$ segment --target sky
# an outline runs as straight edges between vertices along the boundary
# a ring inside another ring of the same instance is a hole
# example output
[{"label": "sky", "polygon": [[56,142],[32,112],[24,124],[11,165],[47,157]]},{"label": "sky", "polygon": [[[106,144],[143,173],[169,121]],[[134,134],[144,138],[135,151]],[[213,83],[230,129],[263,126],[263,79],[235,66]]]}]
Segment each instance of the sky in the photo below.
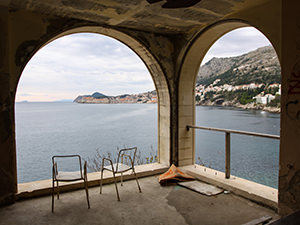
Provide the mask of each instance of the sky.
[{"label": "sky", "polygon": [[[91,94],[95,92],[99,92],[111,96],[147,92],[155,89],[153,81],[150,74],[141,59],[130,49],[122,43],[112,38],[97,34],[87,33],[81,33],[65,36],[57,39],[40,49],[27,64],[21,76],[17,91],[16,101],[44,102],[49,101],[73,100],[79,95]],[[202,62],[202,65],[213,57],[228,57],[240,55],[256,49],[263,46],[270,45],[269,41],[260,32],[254,28],[241,28],[226,34],[216,41],[207,53]]]}]

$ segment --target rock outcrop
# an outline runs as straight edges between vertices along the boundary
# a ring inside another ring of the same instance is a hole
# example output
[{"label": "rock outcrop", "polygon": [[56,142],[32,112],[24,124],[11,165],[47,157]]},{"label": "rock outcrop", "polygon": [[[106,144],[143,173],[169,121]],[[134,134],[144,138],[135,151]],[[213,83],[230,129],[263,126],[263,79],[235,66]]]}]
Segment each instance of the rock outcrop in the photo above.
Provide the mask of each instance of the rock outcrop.
[{"label": "rock outcrop", "polygon": [[85,95],[79,96],[73,101],[78,103],[95,104],[108,104],[129,103],[157,103],[157,95],[155,90],[153,91],[137,94],[126,94],[115,96],[107,96],[101,93],[97,92],[96,92],[91,95]]}]

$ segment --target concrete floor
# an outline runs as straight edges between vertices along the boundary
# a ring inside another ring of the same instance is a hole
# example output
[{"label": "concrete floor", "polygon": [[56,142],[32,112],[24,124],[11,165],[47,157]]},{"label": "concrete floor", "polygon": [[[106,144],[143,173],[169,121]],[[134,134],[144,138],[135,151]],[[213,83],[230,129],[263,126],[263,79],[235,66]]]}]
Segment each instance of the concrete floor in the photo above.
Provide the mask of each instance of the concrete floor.
[{"label": "concrete floor", "polygon": [[140,178],[140,183],[142,190],[140,194],[134,180],[124,182],[124,186],[119,188],[121,202],[117,201],[114,185],[103,185],[103,195],[99,195],[99,188],[89,188],[91,208],[87,209],[86,199],[84,190],[80,190],[61,194],[60,200],[55,200],[55,212],[51,214],[51,196],[42,197],[28,200],[20,201],[12,205],[0,208],[0,225],[25,225],[62,224],[66,225],[77,224],[98,224],[115,224],[130,225],[135,224],[150,225],[165,225],[169,224],[176,225],[192,224],[211,225],[239,225],[268,214],[274,218],[279,218],[272,210],[260,206],[254,203],[232,194],[222,194],[212,197],[208,197],[176,185],[163,187],[157,182],[157,177]]}]

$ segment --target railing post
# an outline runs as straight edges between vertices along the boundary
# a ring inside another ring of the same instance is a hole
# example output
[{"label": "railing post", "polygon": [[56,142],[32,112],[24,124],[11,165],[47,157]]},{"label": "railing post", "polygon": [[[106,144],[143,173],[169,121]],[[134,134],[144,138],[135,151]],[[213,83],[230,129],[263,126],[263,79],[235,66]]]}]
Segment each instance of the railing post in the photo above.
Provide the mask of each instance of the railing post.
[{"label": "railing post", "polygon": [[188,131],[190,130],[190,126],[188,124],[186,127],[187,132]]},{"label": "railing post", "polygon": [[225,178],[228,179],[230,178],[230,160],[231,162],[230,157],[231,156],[230,149],[230,132],[226,132],[225,135]]},{"label": "railing post", "polygon": [[247,135],[259,137],[276,139],[280,140],[280,136],[276,135],[267,134],[259,133],[244,131],[235,130],[225,129],[216,128],[206,127],[191,125],[187,125],[186,128],[188,132],[191,129],[201,129],[205,130],[221,132],[225,132],[225,178],[228,179],[230,178],[230,163],[231,161],[230,156],[231,158],[230,135],[232,133],[242,135]]}]

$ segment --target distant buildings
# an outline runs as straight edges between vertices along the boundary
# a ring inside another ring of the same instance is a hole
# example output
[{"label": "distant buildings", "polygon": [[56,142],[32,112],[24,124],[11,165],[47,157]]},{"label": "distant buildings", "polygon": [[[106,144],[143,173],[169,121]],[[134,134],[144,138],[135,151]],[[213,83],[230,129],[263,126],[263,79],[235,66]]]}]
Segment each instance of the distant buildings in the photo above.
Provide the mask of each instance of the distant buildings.
[{"label": "distant buildings", "polygon": [[[204,100],[206,95],[209,92],[213,92],[216,96],[218,93],[225,92],[232,92],[242,90],[254,90],[260,88],[261,88],[266,85],[264,84],[259,84],[253,83],[241,85],[234,85],[226,84],[218,86],[216,85],[221,81],[220,79],[216,79],[213,83],[207,86],[201,84],[197,86],[196,86],[195,90],[196,102],[200,102]],[[263,104],[265,105],[269,103],[274,99],[275,99],[276,95],[281,95],[281,84],[275,83],[270,85],[269,86],[268,84],[267,89],[271,89],[275,90],[278,89],[274,95],[270,94],[264,94],[264,91],[263,91],[253,98],[257,104]]]},{"label": "distant buildings", "polygon": [[256,96],[252,98],[255,99],[256,103],[259,104],[263,104],[265,105],[269,103],[276,98],[276,95],[282,95],[281,94],[281,84],[275,83],[270,85],[269,84],[268,89],[277,89],[278,87],[278,91],[275,94],[275,95],[269,94],[264,94],[264,92],[262,92]]}]

